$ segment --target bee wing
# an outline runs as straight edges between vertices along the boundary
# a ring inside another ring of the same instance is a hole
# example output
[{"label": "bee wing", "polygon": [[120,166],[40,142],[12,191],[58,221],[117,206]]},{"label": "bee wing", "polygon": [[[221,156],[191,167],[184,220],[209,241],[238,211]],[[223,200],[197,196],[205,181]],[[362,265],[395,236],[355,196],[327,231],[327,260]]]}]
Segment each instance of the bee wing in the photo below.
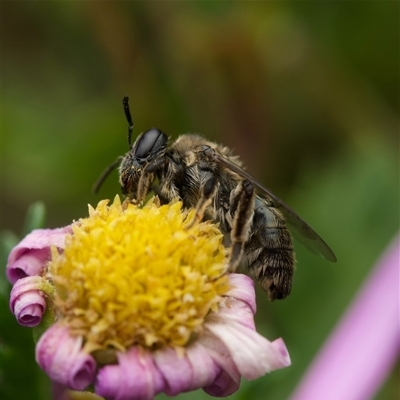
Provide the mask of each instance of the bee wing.
[{"label": "bee wing", "polygon": [[214,160],[225,166],[242,177],[252,182],[256,187],[266,198],[272,202],[274,206],[280,210],[284,216],[287,223],[294,228],[294,236],[311,251],[316,254],[321,256],[330,261],[335,262],[337,261],[335,254],[322,238],[291,208],[278,197],[262,185],[243,169],[229,160],[214,152]]}]

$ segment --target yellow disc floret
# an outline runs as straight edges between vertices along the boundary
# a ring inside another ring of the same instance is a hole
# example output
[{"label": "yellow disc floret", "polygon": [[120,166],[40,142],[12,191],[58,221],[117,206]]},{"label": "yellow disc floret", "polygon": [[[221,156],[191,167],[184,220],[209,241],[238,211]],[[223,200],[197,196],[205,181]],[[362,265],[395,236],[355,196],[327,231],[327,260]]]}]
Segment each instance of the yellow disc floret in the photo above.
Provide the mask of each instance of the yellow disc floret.
[{"label": "yellow disc floret", "polygon": [[84,336],[87,349],[93,350],[111,347],[122,350],[137,344],[151,349],[166,345],[178,347],[186,345],[192,335],[201,332],[204,319],[211,310],[216,310],[221,297],[229,288],[226,274],[226,253],[222,243],[222,233],[210,222],[199,223],[188,228],[194,217],[194,211],[182,211],[181,201],[158,207],[156,200],[152,199],[142,208],[130,203],[121,204],[118,195],[109,207],[107,200],[101,201],[95,210],[89,206],[89,217],[78,221],[73,227],[73,234],[67,237],[64,253],[53,251],[50,273],[56,287],[56,303],[64,320],[69,326],[73,334]]}]

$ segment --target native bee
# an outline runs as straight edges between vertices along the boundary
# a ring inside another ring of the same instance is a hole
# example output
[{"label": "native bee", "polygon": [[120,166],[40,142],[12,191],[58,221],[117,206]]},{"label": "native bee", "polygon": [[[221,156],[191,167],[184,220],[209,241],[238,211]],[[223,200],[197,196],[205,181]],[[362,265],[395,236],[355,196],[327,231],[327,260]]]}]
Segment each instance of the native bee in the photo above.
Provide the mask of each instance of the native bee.
[{"label": "native bee", "polygon": [[[154,190],[163,204],[178,198],[182,200],[184,207],[192,207],[196,209],[195,222],[204,219],[217,221],[223,233],[230,236],[231,246],[229,265],[233,272],[242,260],[250,273],[268,294],[270,300],[286,298],[291,291],[295,262],[295,257],[291,235],[286,225],[287,222],[301,241],[313,252],[333,262],[337,261],[334,253],[321,237],[284,202],[261,184],[242,168],[240,160],[227,147],[214,143],[194,134],[186,134],[181,136],[168,147],[168,135],[156,128],[152,128],[139,135],[132,145],[131,140],[133,126],[128,97],[124,97],[123,102],[124,111],[129,125],[128,136],[129,151],[106,169],[95,184],[93,191],[97,192],[104,180],[113,169],[119,166],[119,180],[123,193],[132,200],[138,203],[142,202],[149,191]],[[157,187],[152,186],[157,181]]]}]

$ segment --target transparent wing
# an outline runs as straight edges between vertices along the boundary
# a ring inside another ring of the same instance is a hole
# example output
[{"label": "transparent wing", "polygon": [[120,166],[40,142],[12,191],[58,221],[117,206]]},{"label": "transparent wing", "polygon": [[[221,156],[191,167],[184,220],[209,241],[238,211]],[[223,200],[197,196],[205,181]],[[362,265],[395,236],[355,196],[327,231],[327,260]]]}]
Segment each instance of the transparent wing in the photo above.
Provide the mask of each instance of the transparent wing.
[{"label": "transparent wing", "polygon": [[265,198],[272,202],[274,206],[280,210],[284,216],[286,221],[293,229],[294,236],[312,252],[323,257],[329,261],[336,262],[337,260],[335,255],[331,249],[321,237],[292,209],[279,198],[253,178],[250,174],[229,160],[214,152],[213,159],[217,162],[225,166],[242,177],[251,181]]}]

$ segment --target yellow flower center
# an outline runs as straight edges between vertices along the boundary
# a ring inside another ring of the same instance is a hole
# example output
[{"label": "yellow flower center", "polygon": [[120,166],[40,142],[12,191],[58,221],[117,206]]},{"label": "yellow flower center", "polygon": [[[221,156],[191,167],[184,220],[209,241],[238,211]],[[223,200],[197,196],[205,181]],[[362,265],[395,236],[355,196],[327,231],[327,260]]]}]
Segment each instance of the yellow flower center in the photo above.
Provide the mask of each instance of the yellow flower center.
[{"label": "yellow flower center", "polygon": [[201,332],[204,319],[211,310],[216,311],[221,297],[229,288],[226,272],[226,252],[222,244],[222,233],[210,222],[199,223],[187,229],[194,217],[194,211],[182,211],[181,201],[159,207],[153,198],[142,209],[131,203],[121,203],[117,195],[110,207],[107,200],[101,201],[95,210],[89,205],[89,216],[73,225],[73,234],[67,237],[65,250],[61,255],[54,249],[49,271],[56,288],[55,300],[64,320],[75,335],[82,335],[85,340],[85,348],[91,351],[110,347],[123,350],[133,345],[155,348],[165,345],[178,347],[186,345],[192,335]]}]

